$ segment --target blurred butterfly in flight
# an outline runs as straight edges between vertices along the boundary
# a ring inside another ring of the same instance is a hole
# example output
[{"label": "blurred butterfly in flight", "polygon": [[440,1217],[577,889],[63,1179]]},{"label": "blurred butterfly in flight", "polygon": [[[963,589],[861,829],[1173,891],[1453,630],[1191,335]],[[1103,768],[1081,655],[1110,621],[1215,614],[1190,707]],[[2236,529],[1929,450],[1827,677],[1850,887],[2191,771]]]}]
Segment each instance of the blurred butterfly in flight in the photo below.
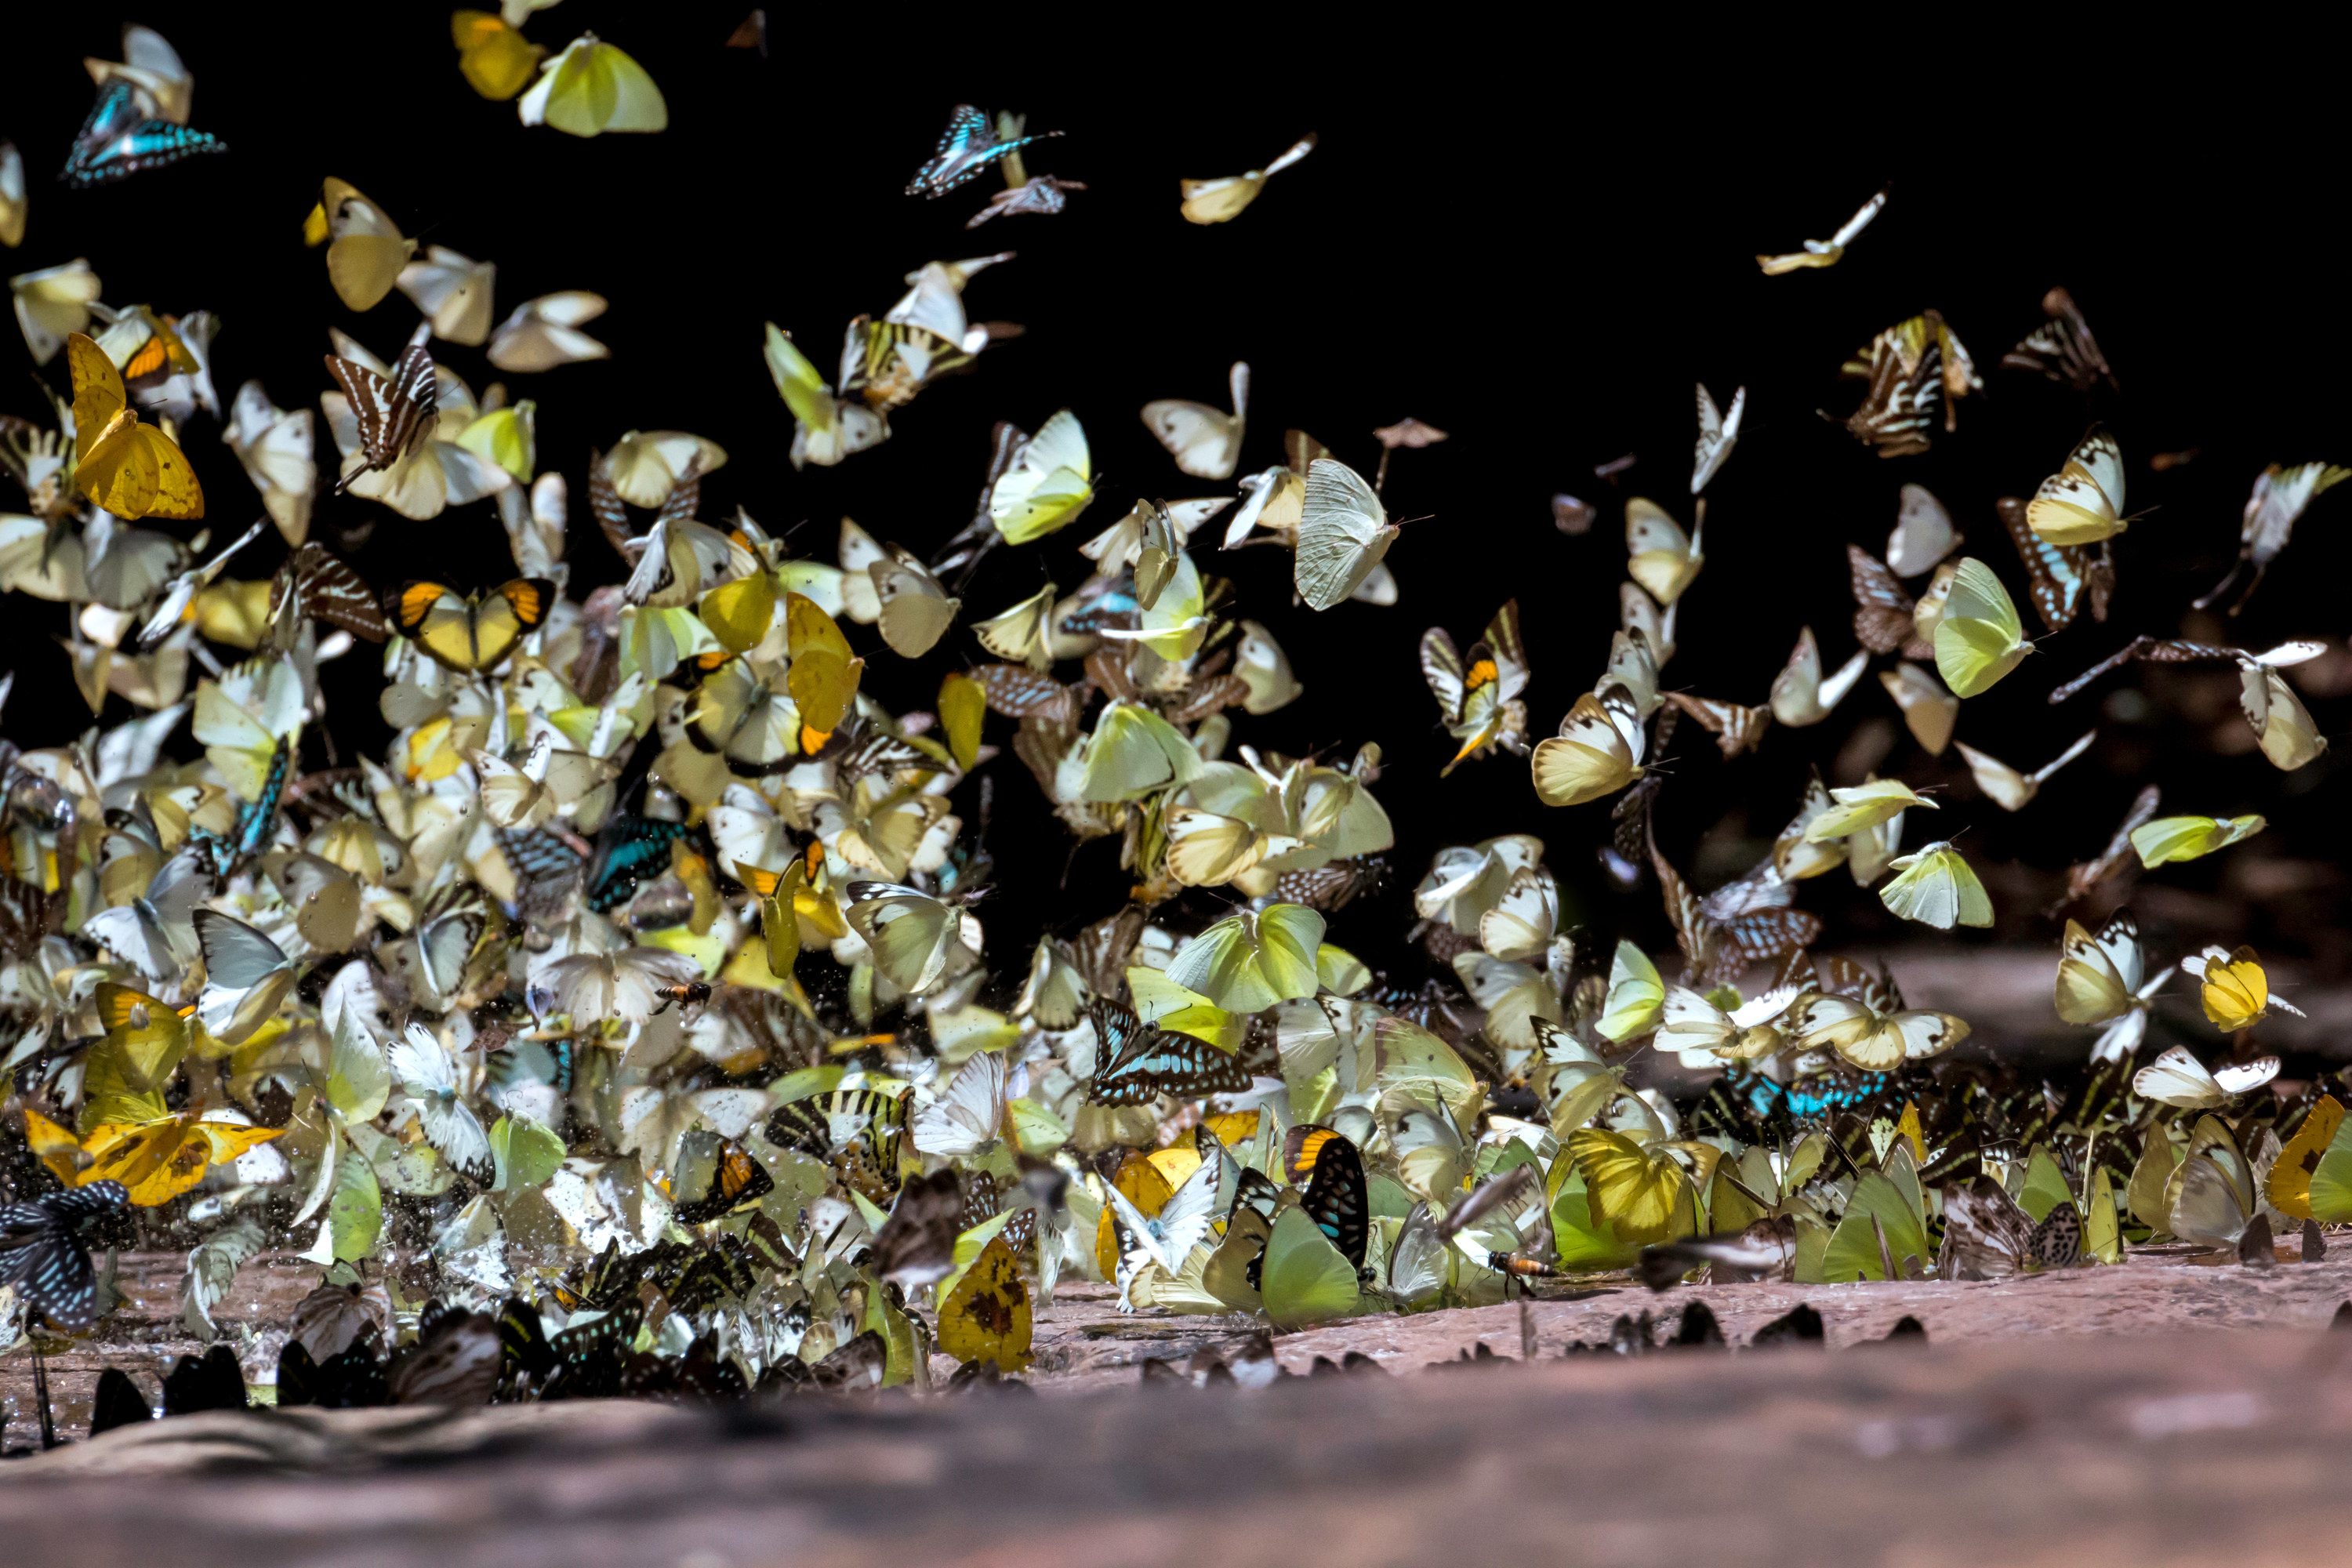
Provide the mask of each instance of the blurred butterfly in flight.
[{"label": "blurred butterfly in flight", "polygon": [[161,169],[193,155],[227,152],[227,146],[211,134],[152,116],[135,84],[120,79],[106,82],[78,134],[60,177],[75,189],[89,189],[152,169]]},{"label": "blurred butterfly in flight", "polygon": [[931,158],[922,165],[905,189],[905,194],[936,198],[978,176],[996,161],[1022,146],[1063,133],[1051,132],[999,142],[988,115],[971,105],[957,105]]}]

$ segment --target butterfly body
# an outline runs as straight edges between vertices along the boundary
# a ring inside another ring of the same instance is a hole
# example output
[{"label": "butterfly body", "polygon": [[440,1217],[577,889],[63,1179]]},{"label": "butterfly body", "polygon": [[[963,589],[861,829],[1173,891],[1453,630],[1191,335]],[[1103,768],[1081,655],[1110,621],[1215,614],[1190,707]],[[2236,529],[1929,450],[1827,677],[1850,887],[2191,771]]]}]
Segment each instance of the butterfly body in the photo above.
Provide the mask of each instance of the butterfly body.
[{"label": "butterfly body", "polygon": [[1248,1090],[1253,1080],[1236,1056],[1192,1037],[1159,1029],[1139,1020],[1132,1011],[1116,1003],[1097,999],[1088,1009],[1097,1035],[1097,1068],[1088,1092],[1088,1103],[1115,1107],[1150,1103],[1163,1094],[1181,1100]]}]

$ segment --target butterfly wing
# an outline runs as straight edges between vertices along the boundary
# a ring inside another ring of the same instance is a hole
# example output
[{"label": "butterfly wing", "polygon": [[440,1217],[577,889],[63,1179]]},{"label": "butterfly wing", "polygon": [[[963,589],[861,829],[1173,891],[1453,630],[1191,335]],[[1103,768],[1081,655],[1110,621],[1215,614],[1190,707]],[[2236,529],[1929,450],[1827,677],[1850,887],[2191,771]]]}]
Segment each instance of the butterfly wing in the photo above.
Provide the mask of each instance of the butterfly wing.
[{"label": "butterfly wing", "polygon": [[2093,426],[2059,472],[2045,479],[2026,509],[2027,522],[2035,533],[2055,544],[2066,546],[2095,543],[2123,531],[2126,521],[2120,515],[2125,502],[2125,472],[2119,445],[2103,426]]}]

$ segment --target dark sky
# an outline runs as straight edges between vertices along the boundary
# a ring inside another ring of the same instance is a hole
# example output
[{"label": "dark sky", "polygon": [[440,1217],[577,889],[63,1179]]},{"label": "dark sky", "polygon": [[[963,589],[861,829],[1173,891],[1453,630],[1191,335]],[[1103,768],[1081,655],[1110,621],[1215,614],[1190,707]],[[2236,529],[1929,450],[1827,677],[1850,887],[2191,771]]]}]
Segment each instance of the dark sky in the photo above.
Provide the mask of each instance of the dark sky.
[{"label": "dark sky", "polygon": [[[2122,540],[2116,618],[2078,625],[1961,717],[1960,737],[2028,768],[2095,720],[2098,692],[2053,711],[2042,693],[2141,630],[2168,633],[2234,553],[2240,506],[2263,463],[2352,457],[2332,341],[2339,254],[2294,216],[2320,155],[2294,125],[2162,99],[2056,111],[2022,79],[1864,56],[1730,89],[1636,74],[1612,56],[1496,36],[1476,55],[1399,38],[1342,69],[1336,45],[1250,34],[1210,59],[1127,61],[1103,39],[974,12],[946,32],[866,18],[855,38],[811,37],[781,8],[772,57],[722,48],[739,6],[563,4],[524,29],[554,47],[590,27],[635,54],[668,96],[667,133],[581,141],[519,123],[462,82],[441,12],[418,6],[304,7],[280,34],[205,5],[145,5],[195,73],[194,120],[234,151],[89,194],[51,181],[90,97],[79,56],[115,54],[116,19],[92,12],[13,31],[0,74],[0,132],[24,149],[34,192],[30,232],[10,271],[89,256],[113,301],[221,315],[215,375],[224,397],[257,374],[281,406],[315,405],[331,324],[389,355],[415,319],[404,296],[352,317],[299,236],[323,175],[351,180],[419,238],[499,263],[498,310],[558,288],[604,293],[610,360],[513,382],[539,403],[540,461],[573,480],[575,594],[620,574],[578,503],[586,451],[633,427],[696,430],[732,457],[705,485],[707,519],[750,512],[827,559],[840,515],[927,554],[970,518],[992,423],[1075,408],[1091,437],[1101,498],[1078,529],[1030,550],[998,552],[966,597],[978,615],[1084,573],[1074,544],[1143,496],[1213,493],[1178,474],[1136,417],[1150,397],[1218,398],[1235,357],[1256,372],[1244,470],[1277,462],[1285,426],[1305,427],[1369,473],[1372,428],[1410,414],[1453,432],[1444,446],[1399,457],[1386,499],[1412,525],[1391,558],[1405,587],[1397,607],[1292,608],[1279,552],[1202,556],[1289,649],[1307,698],[1235,733],[1266,750],[1385,748],[1401,886],[1333,933],[1379,959],[1411,914],[1403,893],[1437,846],[1516,829],[1538,833],[1585,910],[1664,942],[1652,895],[1612,908],[1591,868],[1607,807],[1547,811],[1507,756],[1433,777],[1450,749],[1416,670],[1415,642],[1434,623],[1466,643],[1507,595],[1523,609],[1538,735],[1598,674],[1614,623],[1624,497],[1647,493],[1686,519],[1692,382],[1750,395],[1740,448],[1709,489],[1708,565],[1685,602],[1671,685],[1756,702],[1808,621],[1833,662],[1852,649],[1843,545],[1883,547],[1903,481],[1929,485],[2021,600],[2022,576],[1990,508],[2052,472],[2095,416],[2120,436],[2137,507],[2160,507]],[[2167,786],[2168,809],[2271,814],[2270,853],[2333,854],[2334,757],[2286,779],[2255,758],[2209,755],[2213,721],[2159,710],[2152,726],[2119,726],[2017,819],[1976,798],[1955,755],[1931,762],[1903,738],[1882,767],[1953,786],[1943,820],[1982,862],[2057,869],[2099,847],[2143,779]],[[1010,247],[1021,254],[970,289],[970,311],[1029,329],[898,416],[889,444],[832,469],[789,468],[790,421],[759,357],[762,321],[787,325],[825,367],[846,318],[888,306],[920,263]],[[1883,462],[1822,417],[1855,401],[1836,365],[1880,329],[1930,305],[1943,310],[1992,384],[1925,457]],[[1834,719],[1727,767],[1687,725],[1660,810],[1660,837],[1684,862],[1711,824],[1769,837],[1855,729],[1894,712],[1868,678]],[[993,180],[929,203],[899,194],[960,99],[1065,131],[1029,167],[1088,183],[1063,216],[961,227]],[[1058,890],[1066,846],[1011,758],[999,764],[997,951],[1108,911],[1125,885],[1097,846]],[[490,506],[411,524],[367,502],[322,499],[315,535],[374,520],[354,563],[379,584],[420,572],[485,584],[512,571]],[[2345,491],[2322,501],[2241,627],[2242,641],[2338,635]],[[2075,292],[2125,388],[2092,398],[1993,366],[2059,282]],[[19,602],[0,643],[19,675],[7,732],[29,747],[77,728],[50,606]],[[1309,129],[1322,146],[1228,226],[1180,222],[1176,181],[1261,164]],[[1890,177],[1889,208],[1835,269],[1765,279],[1751,257],[1824,235]],[[257,514],[247,484],[212,429],[189,437],[220,536]],[[370,660],[341,668],[334,731],[344,747],[380,745]],[[1807,893],[1838,941],[1869,936],[1883,913],[1840,873]],[[948,656],[911,672],[880,651],[869,686],[893,706],[927,705]],[[1600,502],[1602,524],[1580,540],[1555,531],[1546,503],[1559,489]],[[2021,892],[2003,935],[2054,937]],[[478,393],[494,375],[477,350],[442,349]],[[39,413],[33,389],[5,374],[0,409]],[[2299,942],[2311,905],[2252,933]],[[1640,460],[1614,490],[1592,468],[1630,451]],[[2192,466],[2153,475],[2148,455],[2192,447]],[[274,536],[239,563],[247,576],[276,564]],[[2211,867],[2167,874],[2181,888],[2219,888]],[[1709,881],[1745,863],[1721,837]],[[2352,703],[2312,703],[2339,736]]]}]

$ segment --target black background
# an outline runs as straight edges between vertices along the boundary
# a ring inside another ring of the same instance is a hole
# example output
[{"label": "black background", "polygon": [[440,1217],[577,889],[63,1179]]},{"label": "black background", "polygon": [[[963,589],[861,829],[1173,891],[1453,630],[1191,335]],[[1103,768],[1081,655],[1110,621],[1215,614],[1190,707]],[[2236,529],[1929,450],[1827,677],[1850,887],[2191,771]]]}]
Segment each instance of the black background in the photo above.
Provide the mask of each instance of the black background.
[{"label": "black background", "polygon": [[[330,324],[390,357],[415,320],[398,292],[363,318],[342,310],[299,229],[326,174],[352,181],[418,239],[498,262],[498,311],[560,288],[604,293],[612,359],[509,382],[539,403],[540,464],[572,479],[573,595],[622,574],[581,505],[585,453],[631,428],[685,428],[719,440],[731,460],[704,484],[706,519],[750,513],[826,561],[840,515],[927,555],[970,518],[992,424],[1076,409],[1090,436],[1101,499],[1063,536],[995,554],[966,595],[967,621],[1086,570],[1074,546],[1142,496],[1220,493],[1178,474],[1136,416],[1150,397],[1221,399],[1232,359],[1255,370],[1244,472],[1279,461],[1284,427],[1305,427],[1369,475],[1374,427],[1412,414],[1453,434],[1393,463],[1387,503],[1412,524],[1390,558],[1404,588],[1397,607],[1293,608],[1279,551],[1199,556],[1285,644],[1307,690],[1290,709],[1235,723],[1235,742],[1344,759],[1367,740],[1385,748],[1398,878],[1382,900],[1341,916],[1333,936],[1409,979],[1407,890],[1437,847],[1514,830],[1541,834],[1579,911],[1666,942],[1651,893],[1614,904],[1592,865],[1608,807],[1546,810],[1508,756],[1433,776],[1450,751],[1415,666],[1421,629],[1440,623],[1466,644],[1507,595],[1522,607],[1540,735],[1601,668],[1623,571],[1622,499],[1646,493],[1687,520],[1692,381],[1750,395],[1740,447],[1708,490],[1707,566],[1685,601],[1669,684],[1754,703],[1808,622],[1832,666],[1852,649],[1843,544],[1883,549],[1903,481],[1929,485],[2023,605],[2023,576],[1990,507],[2053,471],[2092,416],[2116,428],[2130,463],[2131,506],[2161,508],[2122,539],[2116,618],[2079,624],[1960,716],[1959,737],[2030,769],[2099,718],[2101,690],[2052,710],[2042,693],[2141,630],[2169,633],[2234,555],[2240,507],[2263,463],[2349,458],[2333,308],[2341,258],[2325,236],[2326,148],[2273,104],[2137,89],[2127,110],[2066,82],[2063,61],[1983,70],[1886,43],[1716,86],[1520,36],[1358,37],[1345,69],[1329,38],[1241,36],[1206,59],[1159,40],[1139,69],[1104,41],[978,12],[943,31],[876,9],[851,40],[813,37],[780,9],[772,56],[723,48],[740,6],[567,4],[524,25],[552,49],[590,27],[637,58],[667,95],[667,132],[582,140],[531,128],[465,86],[438,8],[143,6],[195,74],[194,121],[234,151],[86,194],[52,183],[90,97],[79,56],[116,57],[114,17],[13,26],[0,89],[33,189],[30,231],[11,271],[89,257],[110,302],[220,315],[214,376],[225,402],[251,375],[283,406],[316,406]],[[2003,906],[2001,938],[2051,941],[2051,876],[2101,847],[2142,781],[2164,784],[2167,811],[2269,814],[2255,857],[2334,857],[2336,755],[2290,776],[2209,745],[2235,721],[2211,682],[2169,676],[2149,722],[2104,722],[2101,744],[2013,818],[1977,797],[1955,752],[1932,761],[1900,735],[1880,769],[1950,786],[1934,831],[1962,836]],[[828,374],[843,321],[889,306],[918,265],[1009,247],[1021,253],[967,290],[970,313],[1029,329],[895,416],[889,443],[832,469],[789,468],[792,425],[760,358],[761,321],[786,325]],[[1745,868],[1791,811],[1810,764],[1851,782],[1895,711],[1869,676],[1832,719],[1727,767],[1686,723],[1659,810],[1660,839],[1706,886]],[[1938,307],[1991,383],[1927,456],[1884,462],[1814,411],[1853,408],[1836,365],[1883,326]],[[1067,842],[1012,758],[998,762],[992,953],[1010,973],[1041,925],[1068,931],[1123,896],[1110,847],[1085,848],[1062,886]],[[899,193],[960,100],[1067,132],[1028,167],[1087,183],[1064,215],[962,228],[995,178],[929,203]],[[374,521],[353,562],[372,579],[496,583],[513,569],[488,503],[413,524],[367,501],[321,497],[312,537]],[[2331,870],[2284,903],[2212,863],[2166,871],[2173,939],[2251,936],[2342,967]],[[2338,636],[2347,490],[2320,500],[2242,625],[2194,626],[2259,647],[2289,636]],[[59,609],[19,598],[0,643],[19,678],[6,726],[25,746],[58,742],[87,722],[65,679]],[[2084,397],[1995,364],[2058,282],[2075,292],[2124,385]],[[1259,166],[1309,129],[1322,143],[1230,226],[1181,222],[1176,181]],[[1752,258],[1827,233],[1890,177],[1892,204],[1838,268],[1766,279]],[[960,628],[919,668],[854,627],[875,693],[895,709],[928,706],[942,669],[976,653]],[[373,659],[353,656],[330,673],[334,736],[344,752],[381,746]],[[185,438],[225,539],[257,510],[235,460],[204,420]],[[1835,942],[1906,936],[1840,872],[1808,888]],[[1602,506],[1592,533],[1563,538],[1547,509],[1560,489]],[[495,376],[478,350],[435,346],[478,393]],[[39,415],[34,389],[6,374],[0,408]],[[257,576],[278,559],[274,531],[237,563]],[[2347,703],[2312,699],[2321,727],[2341,737]],[[1631,451],[1640,461],[1613,489],[1592,468]],[[2193,447],[2194,464],[2155,475],[2147,456]]]}]

